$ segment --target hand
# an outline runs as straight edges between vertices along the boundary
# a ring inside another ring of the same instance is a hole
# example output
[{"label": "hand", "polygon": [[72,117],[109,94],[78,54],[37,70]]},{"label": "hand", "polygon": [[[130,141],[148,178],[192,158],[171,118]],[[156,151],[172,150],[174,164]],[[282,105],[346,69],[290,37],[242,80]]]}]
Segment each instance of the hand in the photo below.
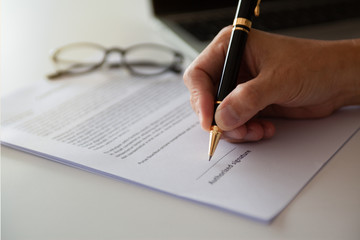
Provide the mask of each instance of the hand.
[{"label": "hand", "polygon": [[[293,38],[264,32],[252,29],[249,35],[242,64],[240,70],[239,79],[248,81],[237,86],[222,102],[217,109],[215,119],[218,126],[224,131],[223,135],[225,139],[236,142],[249,141],[254,141],[274,136],[275,128],[272,123],[259,117],[264,116],[294,118],[316,118],[328,116],[340,107],[347,105],[360,104],[360,40],[326,41]],[[221,31],[218,35],[187,69],[184,75],[184,81],[191,94],[191,104],[194,110],[198,114],[202,128],[209,131],[213,116],[214,99],[217,85],[220,79],[231,31],[230,26]]]}]

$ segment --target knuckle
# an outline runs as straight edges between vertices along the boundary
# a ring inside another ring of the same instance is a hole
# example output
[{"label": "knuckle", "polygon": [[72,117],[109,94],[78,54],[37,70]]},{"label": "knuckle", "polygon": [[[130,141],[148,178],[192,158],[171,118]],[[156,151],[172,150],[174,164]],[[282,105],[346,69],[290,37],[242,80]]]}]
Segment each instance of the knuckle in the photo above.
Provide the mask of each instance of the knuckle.
[{"label": "knuckle", "polygon": [[184,84],[187,86],[189,86],[190,83],[192,78],[193,68],[194,67],[190,66],[184,71],[183,78]]},{"label": "knuckle", "polygon": [[214,47],[214,44],[216,48],[221,48],[219,49],[223,50],[218,52],[226,52],[227,50],[232,29],[232,26],[227,26],[220,30],[220,31],[214,39],[214,40],[211,45]]},{"label": "knuckle", "polygon": [[219,33],[218,32],[218,36],[223,37],[227,37],[228,39],[228,35],[231,33],[233,26],[231,25],[229,25],[221,29]]}]

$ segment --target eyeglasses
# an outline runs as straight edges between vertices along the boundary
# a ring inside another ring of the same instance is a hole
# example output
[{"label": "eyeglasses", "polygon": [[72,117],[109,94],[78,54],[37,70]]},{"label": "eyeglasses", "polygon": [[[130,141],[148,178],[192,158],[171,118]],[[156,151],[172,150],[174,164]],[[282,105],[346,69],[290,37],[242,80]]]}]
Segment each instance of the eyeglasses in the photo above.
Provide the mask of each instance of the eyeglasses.
[{"label": "eyeglasses", "polygon": [[[93,71],[101,67],[106,63],[109,68],[117,68],[124,67],[128,69],[131,74],[142,76],[149,76],[158,75],[168,71],[179,73],[182,71],[182,63],[184,59],[182,54],[168,47],[162,45],[151,43],[147,43],[134,45],[126,49],[116,48],[110,48],[108,49],[100,45],[92,43],[73,43],[56,49],[52,54],[51,58],[56,68],[56,72],[48,75],[48,79],[56,79],[63,76],[79,75]],[[115,62],[109,60],[109,56],[113,53],[116,53],[120,54],[121,59]]]}]

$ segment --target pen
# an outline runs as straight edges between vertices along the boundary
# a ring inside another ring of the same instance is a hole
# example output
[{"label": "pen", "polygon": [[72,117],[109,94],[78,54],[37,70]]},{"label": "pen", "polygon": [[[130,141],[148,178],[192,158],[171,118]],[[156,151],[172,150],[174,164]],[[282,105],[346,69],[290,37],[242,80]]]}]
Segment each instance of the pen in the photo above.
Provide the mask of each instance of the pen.
[{"label": "pen", "polygon": [[216,124],[215,119],[215,113],[217,108],[223,99],[236,87],[238,79],[239,70],[244,50],[249,32],[251,28],[253,17],[258,16],[260,11],[259,6],[261,0],[239,0],[235,17],[231,36],[227,52],[219,86],[216,97],[214,107],[214,115],[212,125],[210,129],[209,151],[208,153],[210,162],[220,139],[222,131]]}]

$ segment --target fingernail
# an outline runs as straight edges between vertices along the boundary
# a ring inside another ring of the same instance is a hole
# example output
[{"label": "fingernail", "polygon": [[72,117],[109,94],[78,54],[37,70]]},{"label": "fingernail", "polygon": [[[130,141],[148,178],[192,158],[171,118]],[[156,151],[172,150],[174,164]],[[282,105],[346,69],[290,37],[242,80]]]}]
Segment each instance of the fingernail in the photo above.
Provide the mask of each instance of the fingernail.
[{"label": "fingernail", "polygon": [[240,120],[240,116],[237,113],[232,107],[231,105],[228,105],[222,108],[218,108],[215,115],[216,121],[217,124],[221,126],[223,127],[221,128],[229,129],[233,128],[238,124]]}]

